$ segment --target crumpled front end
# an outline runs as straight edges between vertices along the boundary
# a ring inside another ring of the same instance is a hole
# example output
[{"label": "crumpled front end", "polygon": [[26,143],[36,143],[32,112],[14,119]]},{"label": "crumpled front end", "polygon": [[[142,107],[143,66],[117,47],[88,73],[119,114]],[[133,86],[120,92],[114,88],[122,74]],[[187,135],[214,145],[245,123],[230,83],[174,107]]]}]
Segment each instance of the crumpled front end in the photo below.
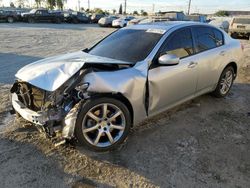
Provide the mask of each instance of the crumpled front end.
[{"label": "crumpled front end", "polygon": [[[14,84],[11,90],[12,96],[12,104],[15,111],[21,115],[25,119],[33,123],[44,130],[48,135],[50,137],[55,137],[59,133],[61,138],[66,139],[70,139],[74,137],[74,133],[75,125],[81,104],[90,98],[95,97],[107,96],[108,95],[111,97],[122,96],[121,100],[123,100],[131,106],[131,114],[133,118],[133,123],[136,124],[147,117],[145,100],[147,89],[146,85],[147,77],[147,67],[145,67],[146,63],[142,62],[132,66],[129,64],[126,65],[122,62],[115,64],[112,60],[111,62],[101,63],[85,63],[77,72],[72,75],[68,75],[69,79],[62,84],[59,85],[55,83],[58,79],[48,80],[47,73],[39,72],[39,80],[42,80],[42,74],[44,74],[44,80],[52,82],[47,84],[51,86],[56,84],[56,89],[52,87],[47,88],[45,82],[41,83],[29,81],[17,80]],[[54,70],[45,69],[49,73],[53,72]],[[35,64],[35,66],[40,66],[40,62],[39,64]],[[26,74],[22,77],[26,78]]]}]

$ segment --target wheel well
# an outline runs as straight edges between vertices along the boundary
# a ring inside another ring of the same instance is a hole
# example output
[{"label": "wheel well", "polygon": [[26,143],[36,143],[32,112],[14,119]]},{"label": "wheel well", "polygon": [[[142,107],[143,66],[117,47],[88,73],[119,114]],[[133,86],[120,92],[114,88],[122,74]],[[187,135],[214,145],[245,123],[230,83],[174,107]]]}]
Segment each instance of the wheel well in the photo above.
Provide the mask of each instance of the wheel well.
[{"label": "wheel well", "polygon": [[132,125],[133,127],[134,113],[133,108],[131,104],[127,98],[123,95],[120,93],[113,94],[111,93],[103,93],[97,96],[104,97],[114,98],[124,103],[128,109],[130,113],[131,117]]},{"label": "wheel well", "polygon": [[237,64],[234,62],[230,62],[226,67],[232,66],[234,70],[235,75],[235,79],[237,75]]}]

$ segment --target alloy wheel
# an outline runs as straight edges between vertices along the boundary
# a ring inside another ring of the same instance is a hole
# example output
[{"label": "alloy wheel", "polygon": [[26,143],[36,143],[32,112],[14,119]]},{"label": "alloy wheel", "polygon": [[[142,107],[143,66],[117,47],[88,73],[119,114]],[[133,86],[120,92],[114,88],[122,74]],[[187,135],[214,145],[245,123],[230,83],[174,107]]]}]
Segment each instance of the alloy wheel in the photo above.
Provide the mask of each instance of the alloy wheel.
[{"label": "alloy wheel", "polygon": [[224,75],[221,80],[220,85],[220,90],[221,94],[225,95],[230,89],[232,85],[233,81],[233,72],[230,70],[228,70]]},{"label": "alloy wheel", "polygon": [[94,146],[99,147],[106,147],[110,146],[119,140],[122,136],[124,132],[126,124],[125,118],[124,114],[120,108],[113,104],[107,103],[103,103],[97,105],[93,107],[88,111],[83,119],[82,124],[82,129],[83,135],[87,141],[89,143]]}]

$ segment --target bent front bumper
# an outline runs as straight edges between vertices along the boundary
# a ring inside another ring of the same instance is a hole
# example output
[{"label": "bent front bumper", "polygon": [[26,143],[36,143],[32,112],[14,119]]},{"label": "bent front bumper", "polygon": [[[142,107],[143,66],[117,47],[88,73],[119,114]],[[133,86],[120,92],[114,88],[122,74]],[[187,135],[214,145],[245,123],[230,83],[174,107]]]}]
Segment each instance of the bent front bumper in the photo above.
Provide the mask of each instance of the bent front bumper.
[{"label": "bent front bumper", "polygon": [[[29,109],[22,103],[18,100],[18,98],[17,94],[13,93],[12,96],[12,105],[15,111],[21,115],[22,117],[28,121],[38,125],[44,126],[46,123],[54,117],[55,119],[59,117],[60,115],[61,114],[51,117],[50,117],[49,113],[36,112]],[[65,117],[61,118],[62,137],[65,138],[71,139],[74,135],[75,124],[77,117],[78,112],[79,104],[78,104],[68,112]]]},{"label": "bent front bumper", "polygon": [[44,125],[47,118],[44,114],[40,112],[36,112],[29,109],[22,103],[18,100],[18,98],[17,94],[13,93],[12,96],[12,105],[16,112],[17,112],[26,120],[39,125]]}]

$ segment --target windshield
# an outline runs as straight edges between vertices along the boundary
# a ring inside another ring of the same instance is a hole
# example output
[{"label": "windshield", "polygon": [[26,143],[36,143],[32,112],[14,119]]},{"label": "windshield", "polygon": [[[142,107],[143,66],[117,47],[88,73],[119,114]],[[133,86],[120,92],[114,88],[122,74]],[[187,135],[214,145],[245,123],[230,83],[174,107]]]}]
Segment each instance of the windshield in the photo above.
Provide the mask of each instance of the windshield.
[{"label": "windshield", "polygon": [[244,18],[237,18],[234,20],[234,23],[249,24],[250,24],[250,19]]},{"label": "windshield", "polygon": [[35,13],[36,11],[36,9],[33,9],[29,12],[31,13]]},{"label": "windshield", "polygon": [[123,61],[132,62],[136,63],[136,62],[144,60],[149,54],[160,39],[163,35],[155,32],[147,32],[147,30],[124,29],[121,29],[106,38],[94,47],[91,49],[90,54],[99,56],[106,57]]}]

